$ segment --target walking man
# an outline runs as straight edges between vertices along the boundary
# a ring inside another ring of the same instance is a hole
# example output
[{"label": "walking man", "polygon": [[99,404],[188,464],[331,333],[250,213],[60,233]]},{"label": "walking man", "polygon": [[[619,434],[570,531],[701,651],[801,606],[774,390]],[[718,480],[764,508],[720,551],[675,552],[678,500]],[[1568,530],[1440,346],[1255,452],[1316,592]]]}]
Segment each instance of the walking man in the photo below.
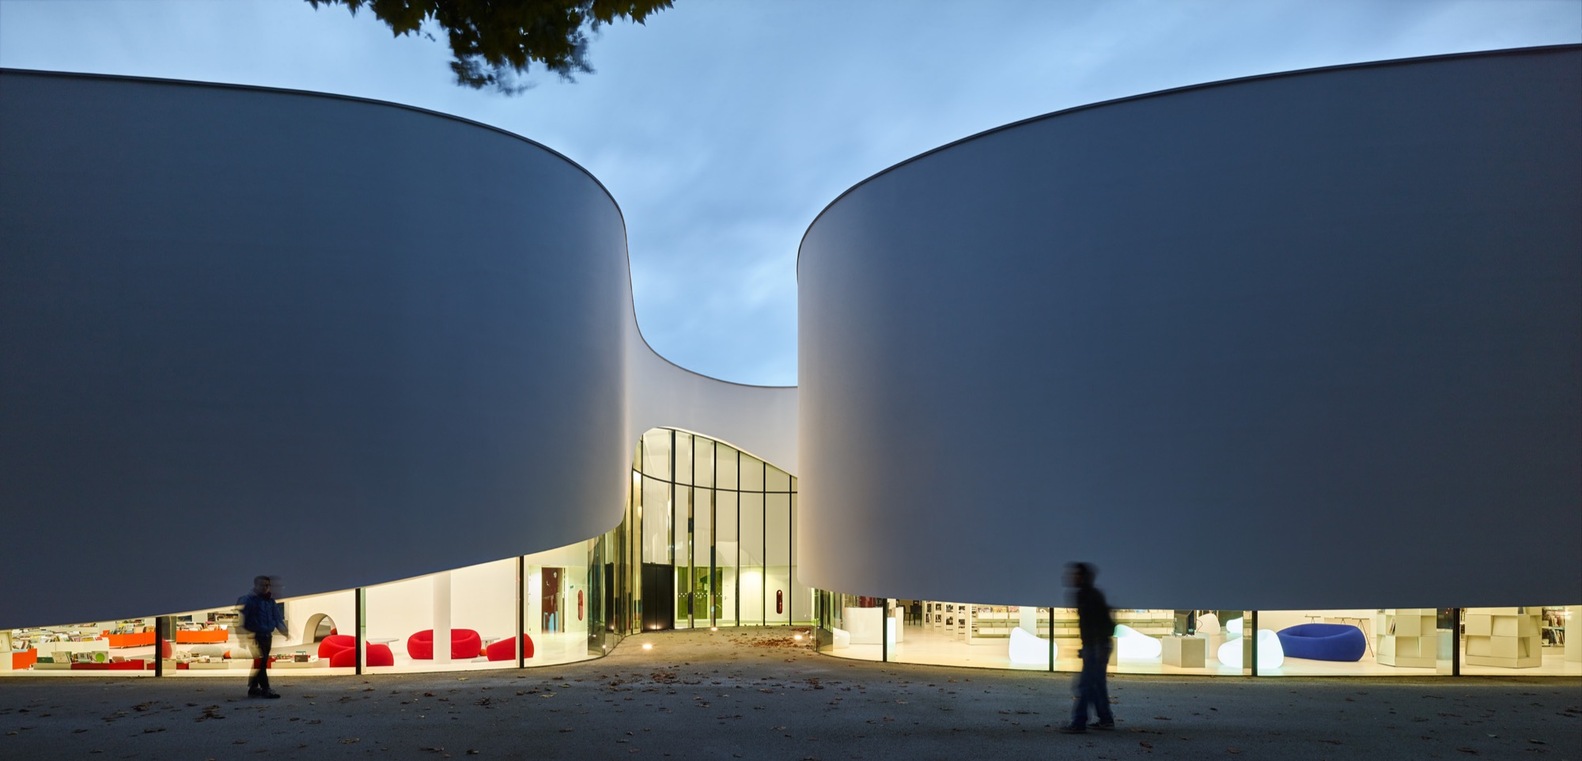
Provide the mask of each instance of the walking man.
[{"label": "walking man", "polygon": [[283,636],[288,634],[281,605],[274,600],[274,578],[266,575],[255,576],[253,590],[239,599],[238,604],[241,609],[241,628],[253,639],[254,667],[248,681],[248,697],[276,699],[282,697],[269,687],[268,668],[273,634],[277,631]]},{"label": "walking man", "polygon": [[1105,597],[1094,585],[1096,570],[1090,563],[1074,562],[1067,565],[1066,586],[1074,590],[1073,599],[1078,613],[1081,648],[1080,653],[1082,667],[1078,681],[1076,699],[1070,723],[1060,729],[1066,733],[1086,733],[1088,726],[1088,706],[1092,706],[1096,714],[1094,729],[1111,730],[1116,726],[1109,703],[1106,679],[1106,670],[1111,650],[1115,624]]}]

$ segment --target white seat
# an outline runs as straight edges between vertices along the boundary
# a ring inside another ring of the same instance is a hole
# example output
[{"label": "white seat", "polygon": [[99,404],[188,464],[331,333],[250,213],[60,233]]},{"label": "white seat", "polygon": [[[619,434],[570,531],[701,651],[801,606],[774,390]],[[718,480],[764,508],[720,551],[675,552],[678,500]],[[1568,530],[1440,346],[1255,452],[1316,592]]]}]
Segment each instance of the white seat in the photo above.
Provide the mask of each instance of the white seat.
[{"label": "white seat", "polygon": [[[1277,669],[1283,664],[1284,656],[1283,649],[1275,632],[1267,629],[1259,629],[1257,635],[1258,660],[1256,665],[1260,671]],[[1241,668],[1243,664],[1243,652],[1245,637],[1236,637],[1222,644],[1217,651],[1217,657],[1222,664],[1234,668]]]},{"label": "white seat", "polygon": [[1117,658],[1125,660],[1157,660],[1161,657],[1163,646],[1160,640],[1142,633],[1124,624],[1119,624],[1115,628]]},{"label": "white seat", "polygon": [[1035,665],[1048,668],[1052,654],[1058,654],[1058,645],[1051,645],[1050,640],[1035,635],[1020,627],[1011,629],[1009,644],[1009,659],[1012,664],[1021,665]]}]

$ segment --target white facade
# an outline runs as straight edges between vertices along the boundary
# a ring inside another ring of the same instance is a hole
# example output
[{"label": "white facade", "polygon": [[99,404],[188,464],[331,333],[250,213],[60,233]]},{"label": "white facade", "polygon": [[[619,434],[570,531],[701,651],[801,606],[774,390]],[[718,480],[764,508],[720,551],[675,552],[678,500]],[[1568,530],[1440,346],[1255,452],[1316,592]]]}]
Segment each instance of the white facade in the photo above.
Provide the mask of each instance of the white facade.
[{"label": "white facade", "polygon": [[794,390],[737,386],[683,371],[652,354],[636,331],[621,211],[596,179],[548,148],[482,125],[406,107],[304,93],[108,77],[6,71],[0,104],[0,511],[9,522],[0,575],[15,582],[0,597],[0,620],[15,624],[125,617],[206,607],[235,599],[254,573],[283,568],[291,595],[345,589],[567,545],[608,531],[621,519],[633,442],[653,424],[705,429],[780,462],[793,463]]},{"label": "white facade", "polygon": [[636,329],[620,209],[594,177],[545,147],[482,125],[390,104],[275,90],[14,71],[0,73],[0,508],[7,521],[0,624],[106,619],[225,605],[252,574],[284,568],[293,596],[359,587],[568,545],[613,529],[627,504],[633,442],[653,426],[697,431],[755,454],[801,478],[796,560],[808,585],[863,595],[1059,604],[1062,563],[1090,559],[1135,607],[1259,608],[1492,605],[1582,598],[1582,104],[1578,47],[1355,66],[1243,80],[1118,101],[1026,121],[942,148],[872,178],[835,201],[806,232],[799,264],[800,388],[745,387],[696,375],[653,354]]},{"label": "white facade", "polygon": [[799,264],[803,563],[811,585],[889,597],[959,600],[1060,604],[1062,563],[1092,560],[1129,608],[1333,608],[1509,604],[1582,599],[1582,100],[1582,54],[1570,47],[1390,62],[1246,79],[1105,103],[1021,122],[941,148],[866,180],[830,205],[805,234]]}]

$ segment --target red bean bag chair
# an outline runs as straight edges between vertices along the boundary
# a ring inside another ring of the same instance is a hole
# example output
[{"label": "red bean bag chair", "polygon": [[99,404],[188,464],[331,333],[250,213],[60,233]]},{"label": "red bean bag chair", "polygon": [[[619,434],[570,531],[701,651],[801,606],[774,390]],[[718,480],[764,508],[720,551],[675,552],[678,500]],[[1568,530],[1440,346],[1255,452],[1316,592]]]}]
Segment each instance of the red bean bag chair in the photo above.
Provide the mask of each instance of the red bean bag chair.
[{"label": "red bean bag chair", "polygon": [[[515,659],[515,638],[508,638],[493,643],[486,648],[486,653],[488,660],[493,661],[511,660]],[[530,636],[524,632],[522,636],[524,658],[532,658],[534,653],[534,645]]]},{"label": "red bean bag chair", "polygon": [[[468,629],[451,629],[451,660],[463,660],[478,657],[482,652],[482,639],[477,631]],[[416,660],[433,660],[433,629],[418,632],[407,639],[407,655]]]},{"label": "red bean bag chair", "polygon": [[[394,666],[393,652],[388,645],[377,643],[367,644],[367,653],[365,667]],[[337,651],[330,656],[330,668],[355,668],[356,647],[352,647]]]},{"label": "red bean bag chair", "polygon": [[320,642],[317,655],[321,659],[331,659],[338,652],[344,650],[351,650],[355,648],[356,642],[355,637],[348,635],[330,635]]},{"label": "red bean bag chair", "polygon": [[367,650],[366,666],[395,666],[393,653],[389,645],[376,643],[368,645]]}]

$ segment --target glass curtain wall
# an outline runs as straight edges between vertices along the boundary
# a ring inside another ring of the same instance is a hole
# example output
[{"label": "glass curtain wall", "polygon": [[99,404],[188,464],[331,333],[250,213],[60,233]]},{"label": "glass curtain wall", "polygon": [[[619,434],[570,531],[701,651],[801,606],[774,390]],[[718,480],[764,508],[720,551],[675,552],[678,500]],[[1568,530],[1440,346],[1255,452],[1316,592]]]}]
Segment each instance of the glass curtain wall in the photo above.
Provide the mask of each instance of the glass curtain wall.
[{"label": "glass curtain wall", "polygon": [[642,435],[634,461],[633,533],[642,537],[642,574],[637,595],[642,629],[775,625],[813,622],[813,591],[795,581],[792,540],[795,503],[795,479],[786,472],[732,446],[698,434],[671,429],[654,429]]},{"label": "glass curtain wall", "polygon": [[127,619],[0,630],[0,675],[57,676],[153,676],[156,669],[156,620],[152,618]]},{"label": "glass curtain wall", "polygon": [[[1582,676],[1582,647],[1567,635],[1582,606],[1557,604],[1493,608],[1312,610],[1263,611],[1114,609],[1116,628],[1110,669],[1118,673],[1285,676],[1431,676],[1435,675]],[[819,591],[817,650],[851,659],[1053,671],[1080,671],[1078,620],[1075,609],[878,598]]]}]

